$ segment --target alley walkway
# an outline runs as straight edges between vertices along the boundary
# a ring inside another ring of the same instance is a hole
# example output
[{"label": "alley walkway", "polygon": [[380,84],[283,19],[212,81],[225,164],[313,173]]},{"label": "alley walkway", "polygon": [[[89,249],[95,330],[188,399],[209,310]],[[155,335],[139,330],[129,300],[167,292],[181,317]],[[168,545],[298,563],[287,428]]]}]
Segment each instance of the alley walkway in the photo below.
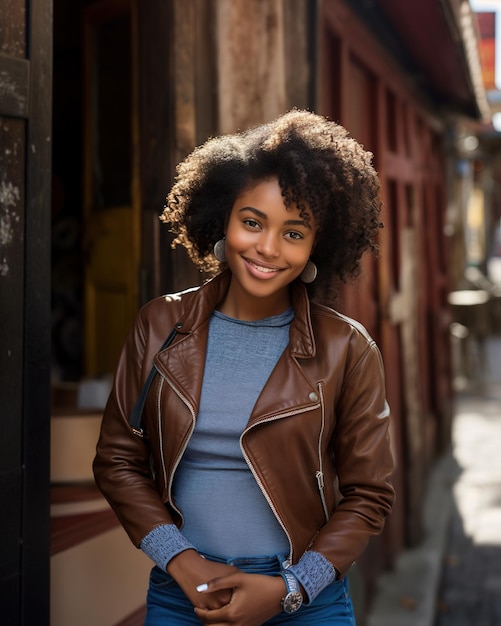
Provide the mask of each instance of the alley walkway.
[{"label": "alley walkway", "polygon": [[485,383],[478,382],[458,395],[457,410],[453,428],[453,455],[458,467],[458,475],[454,483],[449,540],[446,546],[442,583],[438,597],[436,626],[501,626],[501,338],[494,338],[487,343],[487,369]]},{"label": "alley walkway", "polygon": [[495,336],[487,342],[485,373],[477,371],[477,379],[458,392],[452,438],[452,452],[436,464],[430,476],[424,513],[426,533],[422,543],[414,549],[406,551],[399,557],[394,570],[382,577],[372,610],[367,620],[367,626],[501,626],[501,336]]}]

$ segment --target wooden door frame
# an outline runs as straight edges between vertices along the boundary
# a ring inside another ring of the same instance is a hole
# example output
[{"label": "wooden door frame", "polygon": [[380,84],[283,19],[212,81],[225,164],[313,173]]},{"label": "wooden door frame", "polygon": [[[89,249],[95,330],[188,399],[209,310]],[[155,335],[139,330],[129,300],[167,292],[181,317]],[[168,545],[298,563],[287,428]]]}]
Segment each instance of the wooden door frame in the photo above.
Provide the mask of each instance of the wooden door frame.
[{"label": "wooden door frame", "polygon": [[26,145],[26,174],[25,281],[24,388],[24,449],[23,530],[21,599],[22,611],[22,623],[48,624],[50,617],[50,439],[51,269],[50,252],[51,230],[51,144],[52,120],[52,0],[32,0],[29,4],[30,94],[30,116]]},{"label": "wooden door frame", "polygon": [[[49,625],[50,619],[50,419],[51,279],[50,275],[52,64],[52,0],[26,0],[22,7],[16,8],[26,14],[26,31],[19,29],[19,43],[26,53],[10,57],[0,54],[0,68],[14,89],[12,100],[6,99],[0,105],[0,115],[12,120],[20,120],[24,125],[24,152],[14,173],[20,184],[19,219],[16,223],[16,245],[6,246],[3,251],[4,260],[18,283],[15,292],[1,293],[1,306],[8,323],[2,330],[6,353],[12,369],[12,383],[2,390],[2,434],[9,448],[8,458],[3,458],[0,479],[3,507],[0,546],[3,555],[18,551],[18,557],[12,569],[9,559],[3,560],[0,575],[0,614],[4,623]],[[11,14],[6,9],[7,25]],[[10,365],[2,358],[2,366]]]}]

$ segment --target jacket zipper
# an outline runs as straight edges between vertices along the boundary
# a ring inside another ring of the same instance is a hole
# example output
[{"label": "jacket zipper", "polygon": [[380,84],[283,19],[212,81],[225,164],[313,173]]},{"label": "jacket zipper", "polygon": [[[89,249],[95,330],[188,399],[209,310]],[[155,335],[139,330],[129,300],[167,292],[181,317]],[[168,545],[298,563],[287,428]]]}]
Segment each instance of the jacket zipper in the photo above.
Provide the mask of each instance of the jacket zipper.
[{"label": "jacket zipper", "polygon": [[323,435],[325,427],[325,405],[323,391],[323,387],[321,383],[319,383],[318,388],[320,396],[321,412],[321,428],[318,441],[318,456],[319,468],[316,474],[319,492],[326,522],[329,520],[329,515],[325,496],[324,485],[324,477],[322,456],[321,447]]},{"label": "jacket zipper", "polygon": [[159,438],[160,454],[162,465],[163,476],[165,488],[167,489],[167,479],[165,463],[163,444],[162,426],[161,413],[161,394],[163,387],[164,382],[164,378],[160,377],[160,382],[158,386],[157,399],[157,417],[159,434]]},{"label": "jacket zipper", "polygon": [[162,429],[162,419],[160,398],[161,394],[160,392],[163,386],[165,380],[174,392],[189,409],[192,419],[192,424],[191,431],[177,457],[174,464],[169,483],[167,485],[167,475],[163,447],[163,443],[161,443],[160,451],[164,482],[166,486],[168,499],[169,499],[173,508],[179,515],[182,521],[182,526],[184,523],[184,519],[181,512],[173,503],[171,496],[173,480],[177,468],[185,451],[195,427],[196,419],[195,411],[193,407],[185,396],[179,392],[175,385],[168,378],[161,374],[161,380],[159,394],[158,393],[157,415],[159,431],[160,442],[163,442]]},{"label": "jacket zipper", "polygon": [[280,419],[293,416],[318,408],[321,404],[319,403],[305,409],[287,412],[260,421],[255,423],[251,426],[243,431],[240,437],[240,447],[245,460],[253,475],[263,495],[267,501],[275,517],[280,524],[289,542],[289,552],[288,561],[283,563],[283,567],[288,567],[292,563],[293,557],[293,549],[291,537],[276,509],[271,499],[265,489],[260,479],[242,445],[244,435],[257,425],[259,425]]}]

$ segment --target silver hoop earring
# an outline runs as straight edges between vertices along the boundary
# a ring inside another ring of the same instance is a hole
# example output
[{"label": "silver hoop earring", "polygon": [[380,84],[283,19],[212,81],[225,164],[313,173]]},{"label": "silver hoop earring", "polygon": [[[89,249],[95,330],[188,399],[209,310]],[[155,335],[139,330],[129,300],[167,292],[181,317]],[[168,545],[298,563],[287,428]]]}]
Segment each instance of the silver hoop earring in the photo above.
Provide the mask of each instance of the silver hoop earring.
[{"label": "silver hoop earring", "polygon": [[222,238],[215,243],[213,250],[214,255],[216,259],[217,260],[222,263],[226,262],[225,242],[225,238]]},{"label": "silver hoop earring", "polygon": [[305,266],[303,270],[300,275],[302,281],[307,284],[314,282],[317,276],[318,271],[316,266],[310,259]]}]

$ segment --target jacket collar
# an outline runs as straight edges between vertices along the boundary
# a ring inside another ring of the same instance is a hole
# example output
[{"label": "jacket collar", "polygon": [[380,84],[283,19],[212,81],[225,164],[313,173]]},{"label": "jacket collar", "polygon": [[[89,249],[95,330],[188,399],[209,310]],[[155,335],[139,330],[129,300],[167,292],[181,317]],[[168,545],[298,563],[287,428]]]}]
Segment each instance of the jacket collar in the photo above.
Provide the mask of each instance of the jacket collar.
[{"label": "jacket collar", "polygon": [[[188,294],[183,312],[179,321],[179,333],[184,334],[190,334],[207,321],[217,306],[223,299],[229,287],[232,273],[227,269]],[[305,285],[298,279],[292,283],[292,304],[294,311],[294,318],[291,324],[289,345],[290,355],[299,358],[309,358],[315,356],[316,350],[314,337],[311,323],[310,304]]]}]

